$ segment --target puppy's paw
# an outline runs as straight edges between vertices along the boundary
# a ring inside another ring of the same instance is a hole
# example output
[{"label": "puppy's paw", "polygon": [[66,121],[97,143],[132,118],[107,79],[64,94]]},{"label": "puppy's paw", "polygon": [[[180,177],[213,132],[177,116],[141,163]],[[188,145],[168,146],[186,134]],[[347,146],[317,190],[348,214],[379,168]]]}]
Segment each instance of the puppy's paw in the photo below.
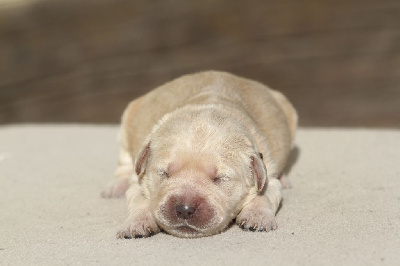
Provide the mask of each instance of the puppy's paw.
[{"label": "puppy's paw", "polygon": [[279,180],[283,189],[289,189],[293,187],[291,182],[288,178],[288,177],[284,175],[282,176],[281,176]]},{"label": "puppy's paw", "polygon": [[129,187],[129,179],[127,178],[116,178],[108,184],[106,188],[102,191],[101,196],[101,197],[106,198],[115,198],[120,197],[125,195],[125,193]]},{"label": "puppy's paw", "polygon": [[159,232],[160,232],[160,228],[159,228],[151,214],[152,213],[147,213],[149,214],[136,215],[127,219],[124,224],[122,228],[117,232],[117,238],[121,239],[126,238],[124,239],[136,238],[149,237]]},{"label": "puppy's paw", "polygon": [[248,206],[247,208],[245,207],[236,218],[236,222],[241,228],[245,230],[256,231],[268,231],[277,229],[277,225],[273,211],[268,208],[257,208]]}]

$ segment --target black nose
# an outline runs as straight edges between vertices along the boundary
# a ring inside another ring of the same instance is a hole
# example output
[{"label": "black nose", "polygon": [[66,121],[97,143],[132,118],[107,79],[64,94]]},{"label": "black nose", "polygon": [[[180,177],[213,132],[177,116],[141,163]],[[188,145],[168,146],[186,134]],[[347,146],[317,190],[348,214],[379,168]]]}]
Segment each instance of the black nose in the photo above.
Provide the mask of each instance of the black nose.
[{"label": "black nose", "polygon": [[177,216],[184,219],[188,219],[192,218],[196,210],[196,208],[191,206],[185,205],[177,205],[176,208],[176,212]]}]

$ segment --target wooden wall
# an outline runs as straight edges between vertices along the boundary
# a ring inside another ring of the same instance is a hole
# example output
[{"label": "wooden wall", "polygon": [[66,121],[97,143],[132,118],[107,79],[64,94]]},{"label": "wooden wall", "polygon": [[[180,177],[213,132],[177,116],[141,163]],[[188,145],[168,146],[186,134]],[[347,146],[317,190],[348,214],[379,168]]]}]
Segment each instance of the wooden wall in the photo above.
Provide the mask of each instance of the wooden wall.
[{"label": "wooden wall", "polygon": [[143,0],[64,0],[20,1],[16,4],[4,4],[0,1],[0,124],[26,122],[68,122],[117,123],[124,108],[130,100],[158,85],[183,74],[208,69],[223,70],[261,81],[285,93],[299,110],[301,126],[337,126],[400,127],[400,1],[352,0],[323,1],[319,0],[248,0],[155,1]]}]

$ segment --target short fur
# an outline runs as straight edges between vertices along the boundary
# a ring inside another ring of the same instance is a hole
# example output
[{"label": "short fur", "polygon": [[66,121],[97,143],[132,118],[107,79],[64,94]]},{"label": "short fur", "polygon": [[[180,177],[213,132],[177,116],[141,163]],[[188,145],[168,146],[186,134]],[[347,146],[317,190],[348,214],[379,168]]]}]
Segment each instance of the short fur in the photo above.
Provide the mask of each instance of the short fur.
[{"label": "short fur", "polygon": [[242,228],[260,231],[268,231],[277,227],[275,215],[281,200],[281,184],[277,178],[282,172],[287,160],[293,141],[297,125],[297,114],[290,102],[280,93],[271,89],[260,83],[222,72],[209,71],[181,77],[161,86],[130,103],[123,115],[119,138],[120,144],[119,164],[115,174],[116,178],[101,195],[105,197],[118,197],[126,192],[129,216],[117,236],[121,238],[146,237],[163,230],[179,237],[200,237],[222,232],[234,219]]}]

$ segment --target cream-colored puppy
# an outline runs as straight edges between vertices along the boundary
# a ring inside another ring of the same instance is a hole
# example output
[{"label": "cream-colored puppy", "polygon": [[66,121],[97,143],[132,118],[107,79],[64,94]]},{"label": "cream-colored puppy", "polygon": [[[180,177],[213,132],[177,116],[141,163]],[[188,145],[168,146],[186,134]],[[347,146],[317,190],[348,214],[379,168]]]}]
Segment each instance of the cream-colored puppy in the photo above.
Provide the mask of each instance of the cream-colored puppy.
[{"label": "cream-colored puppy", "polygon": [[154,90],[130,103],[123,115],[120,136],[120,157],[115,179],[102,194],[105,197],[118,197],[126,192],[129,216],[117,236],[121,238],[146,237],[163,230],[178,237],[198,237],[211,235],[221,232],[236,218],[236,223],[246,230],[267,231],[277,228],[275,215],[281,200],[281,184],[277,178],[282,172],[289,154],[297,125],[297,112],[283,95],[257,82],[221,72],[210,71],[181,77]]}]

